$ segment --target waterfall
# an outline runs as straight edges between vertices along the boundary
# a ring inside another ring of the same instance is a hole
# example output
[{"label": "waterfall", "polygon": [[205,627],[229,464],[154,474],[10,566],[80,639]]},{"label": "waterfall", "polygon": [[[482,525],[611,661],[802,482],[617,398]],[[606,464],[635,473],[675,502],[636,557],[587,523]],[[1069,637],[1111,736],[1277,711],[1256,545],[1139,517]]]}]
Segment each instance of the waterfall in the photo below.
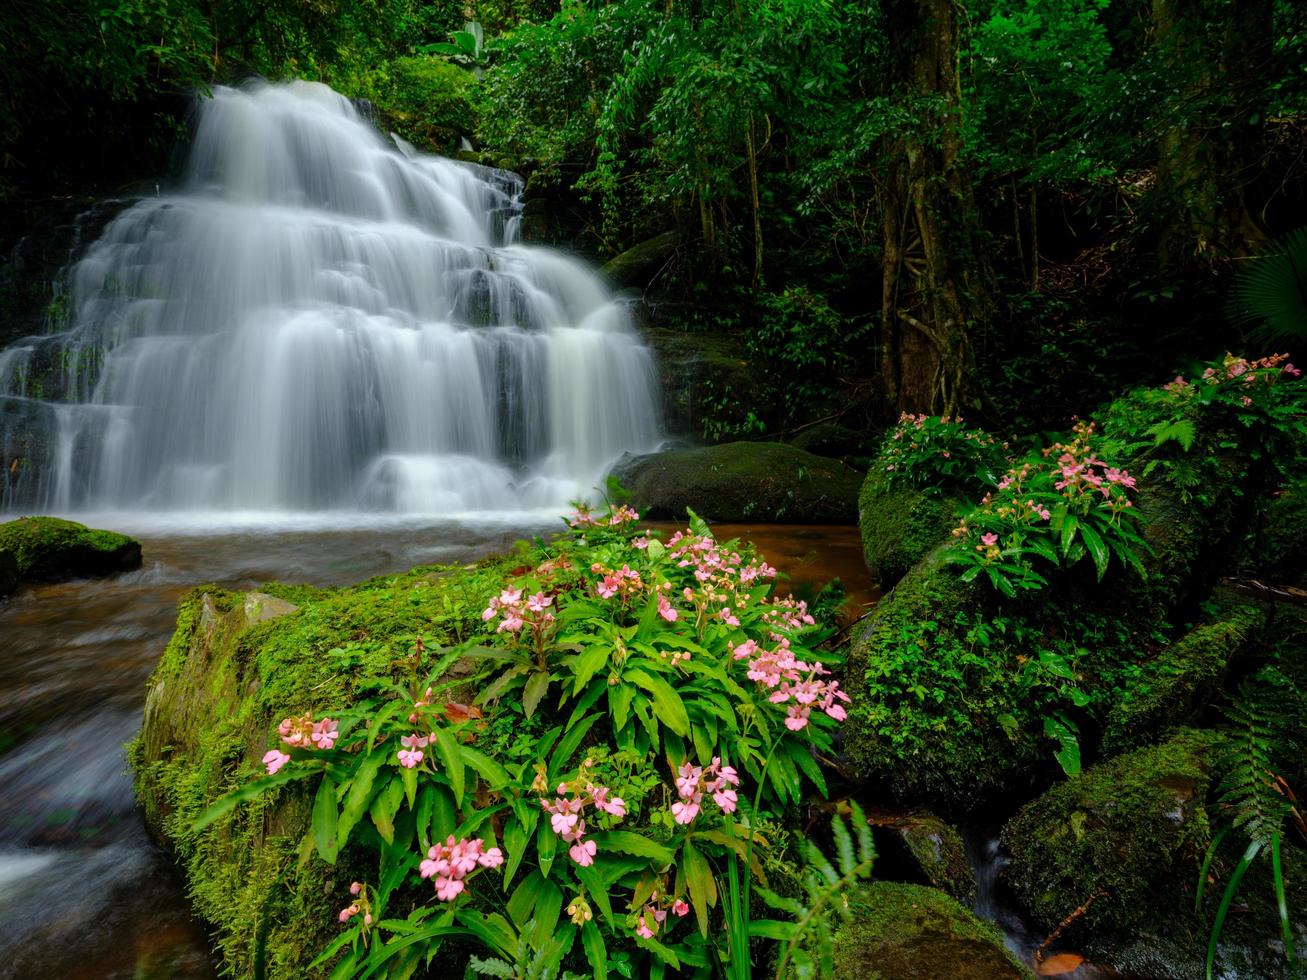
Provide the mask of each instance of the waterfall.
[{"label": "waterfall", "polygon": [[[14,457],[0,476],[0,511],[60,510],[458,513],[553,508],[590,491],[621,452],[651,450],[658,441],[658,390],[651,355],[597,275],[581,262],[553,251],[516,243],[522,183],[517,175],[421,154],[386,142],[344,97],[319,84],[297,83],[216,89],[200,106],[186,171],[177,191],[144,198],[121,213],[65,275],[62,322],[0,354],[0,452]],[[43,458],[19,460],[15,444]]]}]

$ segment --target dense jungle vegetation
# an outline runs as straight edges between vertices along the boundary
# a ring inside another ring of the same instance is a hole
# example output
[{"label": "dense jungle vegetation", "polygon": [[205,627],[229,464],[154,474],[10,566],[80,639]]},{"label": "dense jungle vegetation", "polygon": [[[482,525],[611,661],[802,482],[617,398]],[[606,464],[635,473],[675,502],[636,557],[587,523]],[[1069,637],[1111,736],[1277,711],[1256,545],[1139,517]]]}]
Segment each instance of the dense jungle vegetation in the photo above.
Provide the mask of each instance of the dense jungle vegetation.
[{"label": "dense jungle vegetation", "polygon": [[1052,427],[1130,382],[1243,345],[1228,316],[1229,289],[1240,263],[1307,221],[1306,159],[1307,9],[1289,0],[882,0],[878,4],[837,0],[620,0],[613,2],[354,0],[104,0],[51,4],[18,0],[0,14],[0,124],[5,194],[112,187],[159,172],[180,127],[181,93],[250,76],[317,78],[376,105],[385,125],[424,148],[451,152],[470,145],[481,159],[527,172],[532,195],[550,206],[534,235],[607,259],[637,246],[628,280],[645,288],[655,324],[730,336],[753,366],[748,383],[717,381],[696,424],[710,437],[777,435],[818,419],[888,422],[900,411],[962,410],[1007,432]]}]

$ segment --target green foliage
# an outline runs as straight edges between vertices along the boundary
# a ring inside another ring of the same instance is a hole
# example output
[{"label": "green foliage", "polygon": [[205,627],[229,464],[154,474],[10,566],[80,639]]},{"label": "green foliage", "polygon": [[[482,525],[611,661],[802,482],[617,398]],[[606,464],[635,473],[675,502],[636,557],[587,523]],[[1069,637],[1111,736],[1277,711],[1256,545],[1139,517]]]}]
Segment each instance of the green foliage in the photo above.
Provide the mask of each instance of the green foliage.
[{"label": "green foliage", "polygon": [[[700,519],[668,542],[634,535],[635,512],[618,505],[600,516],[583,509],[572,521],[573,536],[521,547],[516,570],[464,606],[484,607],[482,634],[426,654],[425,647],[379,674],[361,673],[374,663],[365,645],[351,644],[333,653],[361,696],[326,717],[293,714],[280,724],[281,746],[263,757],[271,772],[219,800],[188,829],[194,835],[291,779],[317,777],[308,831],[301,848],[332,864],[366,853],[379,862],[375,884],[361,885],[342,917],[348,926],[320,957],[338,976],[401,975],[454,940],[486,948],[470,966],[489,976],[527,976],[590,968],[624,957],[647,968],[705,968],[715,960],[746,976],[750,960],[747,921],[729,948],[714,950],[707,937],[724,912],[719,874],[733,875],[737,926],[753,879],[764,883],[776,841],[769,824],[826,782],[812,754],[832,752],[831,728],[843,714],[837,684],[825,682],[816,647],[829,635],[797,600],[769,600],[772,570],[735,542],[716,543]],[[502,846],[504,907],[478,883],[445,896],[437,849],[472,837]],[[411,878],[423,850],[422,877],[435,876],[439,902],[422,901]],[[564,836],[571,800],[586,811],[574,837]],[[792,683],[817,694],[811,706],[793,700]],[[739,800],[733,786],[742,781],[752,789],[752,804]],[[672,928],[692,911],[697,929]],[[560,908],[569,895],[569,923],[560,924]],[[629,895],[628,915],[616,910]]]},{"label": "green foliage", "polygon": [[1261,254],[1240,269],[1230,300],[1230,311],[1235,322],[1255,326],[1254,337],[1272,343],[1299,343],[1307,338],[1307,225],[1282,237]]},{"label": "green foliage", "polygon": [[1008,461],[1006,454],[1007,446],[981,429],[967,425],[962,419],[904,414],[886,436],[873,468],[884,473],[890,486],[916,488],[936,494],[951,490],[974,492],[983,487],[995,485]]},{"label": "green foliage", "polygon": [[1230,743],[1221,761],[1225,774],[1216,789],[1222,817],[1227,826],[1213,839],[1199,873],[1194,911],[1200,911],[1209,873],[1220,845],[1228,832],[1245,839],[1247,845],[1230,875],[1215,912],[1207,950],[1206,976],[1211,979],[1220,937],[1228,913],[1237,896],[1245,872],[1262,853],[1270,854],[1271,876],[1287,962],[1296,975],[1300,970],[1293,927],[1285,898],[1285,883],[1282,871],[1281,850],[1286,840],[1286,822],[1294,810],[1291,794],[1281,774],[1290,770],[1286,760],[1298,757],[1305,746],[1300,720],[1307,711],[1307,699],[1290,680],[1273,668],[1266,668],[1252,681],[1241,686],[1239,698],[1226,710]]},{"label": "green foliage", "polygon": [[776,412],[782,425],[791,424],[832,394],[832,382],[849,362],[848,350],[862,340],[861,331],[850,330],[842,317],[829,306],[825,298],[803,287],[794,287],[779,293],[764,293],[759,300],[758,326],[746,334],[746,348],[765,387],[761,394],[764,403]]},{"label": "green foliage", "polygon": [[354,76],[333,80],[348,94],[369,99],[384,113],[385,122],[393,127],[400,136],[425,150],[452,152],[458,148],[459,137],[475,132],[480,107],[473,74],[434,55],[412,55],[385,61]]},{"label": "green foliage", "polygon": [[1041,569],[1066,569],[1089,557],[1101,582],[1112,559],[1142,575],[1141,553],[1146,547],[1136,528],[1136,517],[1128,491],[1135,490],[1135,479],[1117,463],[1101,459],[1102,443],[1092,423],[1078,423],[1069,442],[1055,444],[1013,466],[982,503],[966,515],[954,532],[957,541],[948,558],[963,567],[962,580],[971,581],[983,573],[994,588],[1010,598],[1020,590],[1038,590],[1049,583]]}]

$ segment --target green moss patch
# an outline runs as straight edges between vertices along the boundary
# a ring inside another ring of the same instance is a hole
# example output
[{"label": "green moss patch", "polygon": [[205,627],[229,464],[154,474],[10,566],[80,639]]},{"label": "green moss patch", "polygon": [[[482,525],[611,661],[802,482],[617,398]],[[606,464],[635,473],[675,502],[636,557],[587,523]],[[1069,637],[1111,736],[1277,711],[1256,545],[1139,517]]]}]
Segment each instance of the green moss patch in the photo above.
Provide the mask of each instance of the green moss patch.
[{"label": "green moss patch", "polygon": [[921,886],[877,881],[851,899],[855,916],[834,935],[835,980],[1018,980],[1031,976],[1003,945],[1002,934],[941,891]]},{"label": "green moss patch", "polygon": [[25,517],[0,525],[0,594],[6,577],[3,566],[9,563],[16,574],[10,581],[41,581],[110,574],[139,568],[142,560],[140,543],[131,538],[111,531],[92,529],[78,523],[51,517]]},{"label": "green moss patch", "polygon": [[1080,926],[1090,931],[1127,928],[1161,912],[1191,906],[1198,868],[1210,836],[1206,804],[1219,735],[1187,729],[1160,745],[1136,751],[1097,766],[1053,788],[1025,807],[1003,828],[1002,840],[1014,857],[1008,872],[1009,883],[1039,924],[1051,930],[1082,904],[1094,899]]},{"label": "green moss patch", "polygon": [[883,471],[874,468],[864,481],[859,497],[859,521],[866,563],[883,588],[889,588],[931,551],[948,540],[951,529],[956,526],[958,510],[967,504],[962,498],[913,488],[894,488]]}]

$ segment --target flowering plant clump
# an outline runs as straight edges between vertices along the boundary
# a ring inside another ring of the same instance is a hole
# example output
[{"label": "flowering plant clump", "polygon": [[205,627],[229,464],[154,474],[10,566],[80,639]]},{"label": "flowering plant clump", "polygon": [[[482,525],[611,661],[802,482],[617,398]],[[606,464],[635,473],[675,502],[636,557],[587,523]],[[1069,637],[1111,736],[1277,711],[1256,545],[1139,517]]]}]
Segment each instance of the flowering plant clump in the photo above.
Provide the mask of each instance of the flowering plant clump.
[{"label": "flowering plant clump", "polygon": [[891,486],[922,488],[937,490],[946,488],[965,489],[993,483],[1006,464],[1007,445],[980,429],[968,425],[960,418],[937,417],[904,413],[883,441],[875,464],[886,476]]},{"label": "flowering plant clump", "polygon": [[1139,554],[1145,546],[1134,525],[1132,493],[1137,489],[1136,479],[1124,469],[1099,458],[1098,438],[1093,422],[1077,422],[1069,442],[1056,443],[1008,470],[995,487],[952,531],[956,542],[949,558],[966,567],[962,577],[967,582],[984,573],[994,587],[1010,597],[1018,589],[1036,589],[1048,583],[1036,566],[1046,569],[1072,566],[1089,555],[1101,580],[1114,556],[1121,564],[1140,570]]},{"label": "flowering plant clump", "polygon": [[[453,935],[484,943],[503,966],[536,962],[540,975],[606,974],[609,955],[622,956],[643,976],[657,963],[704,967],[720,956],[748,964],[748,882],[764,873],[755,851],[776,838],[758,831],[826,784],[817,759],[829,752],[849,698],[832,674],[840,653],[824,646],[830,635],[802,600],[772,594],[778,572],[744,544],[717,541],[698,517],[668,540],[637,531],[638,514],[625,506],[575,515],[570,536],[519,547],[517,568],[494,579],[482,579],[458,622],[459,643],[430,651],[418,639],[413,657],[397,662],[410,673],[405,683],[376,678],[366,688],[379,693],[315,721],[311,711],[285,719],[277,728],[281,743],[265,760],[267,775],[215,805],[200,826],[242,800],[296,779],[317,778],[310,837],[321,859],[333,864],[344,847],[375,849],[381,864],[377,885],[360,884],[338,917],[343,931],[317,964],[342,977],[404,973]],[[474,873],[496,867],[503,873],[506,905],[475,884]],[[435,893],[415,906],[406,884],[430,879]],[[714,923],[730,937],[725,951],[710,937]],[[455,689],[476,691],[471,705],[451,700]],[[693,912],[697,931],[670,928]],[[614,910],[618,895],[631,896],[628,916]],[[721,875],[737,883],[719,895]],[[562,917],[563,895],[574,895]]]}]

